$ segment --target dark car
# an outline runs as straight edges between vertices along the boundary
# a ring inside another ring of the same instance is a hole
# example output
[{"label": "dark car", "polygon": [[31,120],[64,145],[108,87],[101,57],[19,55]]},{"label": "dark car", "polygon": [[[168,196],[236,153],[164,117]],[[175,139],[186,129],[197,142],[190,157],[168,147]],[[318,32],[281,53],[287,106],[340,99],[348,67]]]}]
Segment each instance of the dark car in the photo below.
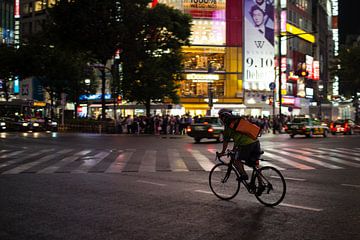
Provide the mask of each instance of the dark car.
[{"label": "dark car", "polygon": [[13,116],[15,117],[4,117],[3,120],[5,121],[6,127],[8,131],[27,131],[31,130],[31,122],[27,121],[24,119],[18,116]]},{"label": "dark car", "polygon": [[45,120],[45,130],[48,131],[57,132],[58,130],[58,123],[55,119],[51,119],[49,118]]},{"label": "dark car", "polygon": [[330,130],[333,135],[338,134],[336,133],[341,133],[345,135],[347,134],[351,135],[355,133],[356,132],[360,133],[360,126],[356,124],[353,120],[349,119],[339,119],[335,121],[330,123]]},{"label": "dark car", "polygon": [[326,138],[329,131],[329,129],[325,123],[321,123],[318,119],[314,119],[309,117],[303,116],[299,117],[295,117],[292,121],[287,123],[285,127],[285,131],[289,134],[292,139],[296,135],[304,135],[307,137],[312,137],[315,135],[321,135]]},{"label": "dark car", "polygon": [[195,142],[199,143],[203,138],[211,139],[215,139],[219,142],[223,142],[223,136],[224,126],[221,121],[218,117],[202,117],[198,119],[196,123],[189,125],[186,130],[188,136],[193,137],[195,141]]}]

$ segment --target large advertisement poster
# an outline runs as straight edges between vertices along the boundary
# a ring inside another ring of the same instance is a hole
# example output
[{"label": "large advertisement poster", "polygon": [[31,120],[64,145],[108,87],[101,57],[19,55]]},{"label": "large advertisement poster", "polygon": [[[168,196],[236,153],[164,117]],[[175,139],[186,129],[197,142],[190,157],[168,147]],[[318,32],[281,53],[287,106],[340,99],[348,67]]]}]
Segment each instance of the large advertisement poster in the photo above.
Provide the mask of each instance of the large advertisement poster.
[{"label": "large advertisement poster", "polygon": [[274,62],[274,0],[245,0],[244,3],[244,69],[243,73],[245,90],[269,90],[269,84],[274,81],[275,77]]}]

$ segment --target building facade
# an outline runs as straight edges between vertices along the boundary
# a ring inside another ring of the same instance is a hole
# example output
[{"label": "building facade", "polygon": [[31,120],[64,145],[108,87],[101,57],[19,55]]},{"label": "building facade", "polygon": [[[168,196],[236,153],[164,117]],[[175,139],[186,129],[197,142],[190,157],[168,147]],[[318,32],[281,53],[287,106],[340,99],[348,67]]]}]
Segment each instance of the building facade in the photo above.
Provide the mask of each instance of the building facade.
[{"label": "building facade", "polygon": [[[328,62],[331,55],[329,47],[332,47],[331,21],[331,0],[325,0],[170,0],[154,0],[152,6],[162,2],[192,16],[193,20],[191,46],[183,48],[184,60],[184,70],[179,90],[180,104],[169,107],[170,103],[159,106],[156,112],[163,112],[165,106],[166,113],[179,115],[187,113],[194,115],[216,114],[219,109],[225,107],[231,108],[239,114],[258,116],[267,116],[280,113],[285,114],[308,114],[310,106],[317,104],[327,98],[332,89],[328,71]],[[18,11],[21,16],[21,24],[20,29],[22,41],[35,32],[40,31],[42,22],[46,20],[45,9],[56,3],[56,0],[23,0],[16,11],[16,0],[12,12]],[[123,103],[123,114],[140,114],[144,112],[141,106]],[[321,95],[318,89],[322,86]]]}]

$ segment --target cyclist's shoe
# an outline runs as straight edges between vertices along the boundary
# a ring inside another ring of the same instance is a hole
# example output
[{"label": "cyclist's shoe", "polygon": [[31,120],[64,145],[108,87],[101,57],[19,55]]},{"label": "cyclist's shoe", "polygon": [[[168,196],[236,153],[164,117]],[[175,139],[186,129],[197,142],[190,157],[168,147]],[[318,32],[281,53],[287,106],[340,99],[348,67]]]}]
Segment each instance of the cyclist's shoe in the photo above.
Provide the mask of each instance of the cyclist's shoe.
[{"label": "cyclist's shoe", "polygon": [[265,189],[265,186],[261,184],[260,184],[257,189],[256,193],[254,193],[258,196],[261,196]]},{"label": "cyclist's shoe", "polygon": [[238,179],[240,181],[246,180],[244,181],[248,180],[248,175],[246,174],[241,174]]}]

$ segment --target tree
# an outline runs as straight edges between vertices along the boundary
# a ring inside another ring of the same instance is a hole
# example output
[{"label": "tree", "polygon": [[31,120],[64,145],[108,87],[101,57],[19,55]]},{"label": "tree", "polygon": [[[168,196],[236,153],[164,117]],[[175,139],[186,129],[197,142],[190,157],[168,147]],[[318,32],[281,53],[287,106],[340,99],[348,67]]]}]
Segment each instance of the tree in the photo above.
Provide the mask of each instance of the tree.
[{"label": "tree", "polygon": [[146,114],[150,116],[151,103],[164,102],[166,98],[171,99],[174,103],[178,103],[178,85],[176,82],[182,69],[182,63],[181,47],[189,43],[191,24],[191,17],[175,9],[159,3],[155,8],[147,8],[138,24],[143,27],[141,31],[135,28],[129,29],[128,38],[124,40],[122,57],[124,66],[123,69],[124,78],[122,84],[122,88],[125,99],[146,105]]},{"label": "tree", "polygon": [[[103,67],[99,69],[101,73],[102,111],[102,119],[105,120],[105,98],[106,76],[106,65],[109,59],[113,57],[117,49],[119,49],[122,41],[124,24],[121,20],[120,12],[122,9],[121,4],[125,1],[107,0],[79,0],[75,1],[59,1],[53,8],[49,9],[49,18],[44,30],[54,44],[63,48],[88,54],[94,60],[93,64],[97,64]],[[143,2],[145,1],[136,0],[132,2]],[[131,1],[127,0],[125,2]]]},{"label": "tree", "polygon": [[359,123],[359,103],[358,94],[360,91],[360,73],[359,69],[360,63],[360,46],[354,45],[355,46],[345,47],[340,50],[339,57],[339,61],[340,67],[337,72],[340,80],[340,93],[347,97],[353,97],[354,105],[356,109],[356,113],[355,120]]}]

